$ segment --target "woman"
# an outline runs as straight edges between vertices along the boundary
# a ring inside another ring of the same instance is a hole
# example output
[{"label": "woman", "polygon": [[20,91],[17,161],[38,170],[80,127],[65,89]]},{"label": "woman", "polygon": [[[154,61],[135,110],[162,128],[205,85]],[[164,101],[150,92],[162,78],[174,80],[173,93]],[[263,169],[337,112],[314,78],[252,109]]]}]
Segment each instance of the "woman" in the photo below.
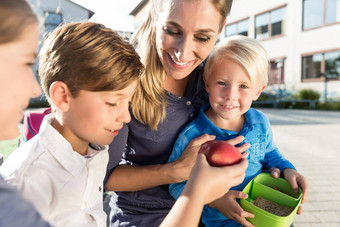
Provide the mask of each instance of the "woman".
[{"label": "woman", "polygon": [[[31,67],[34,63],[37,51],[38,35],[38,21],[36,16],[28,4],[25,0],[0,0],[0,52],[0,89],[1,93],[0,98],[0,123],[1,127],[0,136],[0,140],[13,139],[19,134],[18,125],[23,116],[23,110],[27,107],[30,98],[38,96],[41,92],[40,87],[36,80]],[[49,226],[47,222],[43,221],[40,216],[31,204],[22,198],[17,190],[5,182],[0,175],[0,226],[4,227],[11,226],[32,226],[36,227]]]},{"label": "woman", "polygon": [[[136,34],[137,49],[146,68],[142,81],[142,86],[137,90],[132,105],[132,120],[129,124],[129,128],[118,136],[110,147],[111,152],[106,189],[118,192],[111,197],[111,226],[158,226],[172,207],[175,200],[169,195],[167,184],[187,180],[197,155],[197,150],[201,144],[209,140],[213,140],[214,136],[204,135],[192,141],[179,159],[173,163],[165,164],[172,151],[172,147],[181,129],[194,118],[201,106],[208,102],[208,97],[205,91],[202,76],[204,60],[212,50],[223,27],[226,17],[230,10],[232,1],[222,0],[200,0],[196,1],[188,0],[155,0],[150,2],[151,6],[149,15]],[[243,137],[237,137],[229,143],[236,144],[242,142]],[[127,141],[123,160],[117,151],[123,151]],[[238,148],[242,151],[247,149],[249,145],[245,144]],[[117,166],[119,162],[126,164]]]},{"label": "woman", "polygon": [[[178,134],[197,114],[201,106],[208,102],[208,98],[202,78],[204,61],[212,50],[223,27],[232,4],[232,0],[151,0],[148,16],[142,24],[135,36],[134,41],[146,69],[142,79],[141,86],[137,91],[131,106],[132,120],[110,146],[110,159],[106,179],[106,189],[117,192],[112,196],[110,203],[111,209],[111,226],[158,226],[175,202],[168,192],[168,184],[187,180],[197,155],[197,150],[202,143],[215,138],[206,134],[191,141],[181,157],[174,162],[166,163]],[[240,192],[230,191],[226,195],[210,204],[224,214],[230,209],[225,205],[227,200],[241,198],[248,196]],[[237,214],[233,213],[231,218],[245,226],[253,226],[245,219],[254,215],[238,208]],[[243,143],[243,137],[239,136],[229,141],[232,145],[241,144],[238,149],[242,152],[249,148],[249,144]],[[298,185],[306,192],[308,187],[305,181],[301,180]],[[275,178],[281,175],[278,168],[270,171]],[[298,181],[288,175],[289,181]]]}]

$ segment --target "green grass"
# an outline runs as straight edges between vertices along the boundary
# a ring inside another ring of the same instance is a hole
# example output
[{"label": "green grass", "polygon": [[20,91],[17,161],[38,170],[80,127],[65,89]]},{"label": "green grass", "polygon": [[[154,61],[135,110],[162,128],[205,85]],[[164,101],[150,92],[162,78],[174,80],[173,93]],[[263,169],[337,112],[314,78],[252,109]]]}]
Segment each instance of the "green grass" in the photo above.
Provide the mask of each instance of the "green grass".
[{"label": "green grass", "polygon": [[[11,152],[12,153],[17,147],[19,139],[20,138],[23,136],[20,134],[15,139],[9,140],[0,141],[0,155],[1,153],[4,157],[5,160]],[[21,133],[21,129],[20,132]]]}]

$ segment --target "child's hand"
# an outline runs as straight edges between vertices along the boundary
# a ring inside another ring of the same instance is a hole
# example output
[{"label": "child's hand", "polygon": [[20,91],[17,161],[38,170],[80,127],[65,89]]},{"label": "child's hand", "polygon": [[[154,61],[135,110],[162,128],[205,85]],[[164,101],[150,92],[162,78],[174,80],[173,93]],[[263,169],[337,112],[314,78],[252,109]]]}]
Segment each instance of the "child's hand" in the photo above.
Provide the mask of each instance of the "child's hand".
[{"label": "child's hand", "polygon": [[205,204],[209,203],[223,196],[230,188],[239,184],[243,182],[245,175],[245,171],[248,165],[248,162],[246,158],[247,155],[244,155],[240,163],[231,166],[221,167],[213,167],[209,165],[204,154],[200,153],[197,158],[197,160],[193,168],[189,179],[185,189],[187,191],[191,191],[191,194],[199,193]]},{"label": "child's hand", "polygon": [[190,174],[195,163],[197,157],[198,151],[202,144],[208,141],[216,139],[214,138],[216,137],[211,135],[205,134],[202,135],[194,139],[192,139],[179,158],[170,164],[174,167],[171,168],[171,174],[173,178],[173,182],[181,182],[187,180],[188,180]]},{"label": "child's hand", "polygon": [[249,227],[255,227],[251,223],[246,220],[246,218],[254,218],[254,214],[244,211],[236,200],[238,198],[246,199],[248,196],[247,194],[240,191],[237,191],[231,190],[222,197],[216,200],[209,204],[209,206],[218,209],[222,214],[228,218],[236,221],[244,226]]},{"label": "child's hand", "polygon": [[[302,175],[293,169],[289,168],[287,168],[283,170],[283,175],[285,179],[289,182],[294,192],[298,193],[298,188],[299,186],[302,190],[303,195],[301,203],[303,204],[306,200],[307,202],[309,192],[308,191],[308,182],[306,178]],[[302,212],[302,207],[300,206],[298,210],[297,214],[301,214]]]},{"label": "child's hand", "polygon": [[[202,144],[208,141],[213,140],[216,138],[215,136],[206,134],[204,134],[200,136],[190,141],[190,142],[179,158],[170,164],[174,167],[171,168],[171,175],[173,178],[173,182],[181,182],[187,180],[195,163],[199,148],[200,148]],[[235,145],[240,143],[244,140],[244,136],[238,136],[234,138],[226,141],[228,143],[232,145]],[[238,147],[237,146],[238,149],[241,153],[249,149],[250,145],[251,144],[245,143]]]}]

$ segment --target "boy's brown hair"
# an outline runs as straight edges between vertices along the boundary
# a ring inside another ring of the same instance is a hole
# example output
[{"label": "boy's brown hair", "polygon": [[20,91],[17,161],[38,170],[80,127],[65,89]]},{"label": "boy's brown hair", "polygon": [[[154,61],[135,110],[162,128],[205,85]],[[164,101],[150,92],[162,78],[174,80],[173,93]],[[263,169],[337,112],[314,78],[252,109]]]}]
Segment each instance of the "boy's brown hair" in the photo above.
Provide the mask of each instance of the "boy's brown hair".
[{"label": "boy's brown hair", "polygon": [[51,105],[49,90],[52,83],[56,81],[62,81],[67,85],[74,99],[80,90],[93,91],[101,91],[120,90],[125,88],[133,82],[139,79],[143,66],[138,55],[131,44],[121,38],[117,33],[103,25],[91,22],[77,22],[63,25],[59,27],[48,36],[40,52],[39,72],[43,89]]}]

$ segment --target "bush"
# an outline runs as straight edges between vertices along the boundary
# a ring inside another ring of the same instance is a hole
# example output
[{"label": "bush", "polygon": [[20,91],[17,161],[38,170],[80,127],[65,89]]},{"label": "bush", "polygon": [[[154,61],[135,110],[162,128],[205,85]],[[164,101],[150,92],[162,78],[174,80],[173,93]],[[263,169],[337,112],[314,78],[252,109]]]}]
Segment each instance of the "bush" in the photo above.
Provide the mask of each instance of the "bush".
[{"label": "bush", "polygon": [[303,89],[299,91],[297,95],[298,98],[301,99],[302,99],[319,100],[320,96],[320,94],[316,91],[312,89]]},{"label": "bush", "polygon": [[332,102],[318,103],[317,108],[317,109],[322,110],[340,110],[340,103],[339,101],[337,102]]},{"label": "bush", "polygon": [[263,92],[262,92],[258,99],[259,101],[272,100],[276,100],[276,96],[275,95]]}]

